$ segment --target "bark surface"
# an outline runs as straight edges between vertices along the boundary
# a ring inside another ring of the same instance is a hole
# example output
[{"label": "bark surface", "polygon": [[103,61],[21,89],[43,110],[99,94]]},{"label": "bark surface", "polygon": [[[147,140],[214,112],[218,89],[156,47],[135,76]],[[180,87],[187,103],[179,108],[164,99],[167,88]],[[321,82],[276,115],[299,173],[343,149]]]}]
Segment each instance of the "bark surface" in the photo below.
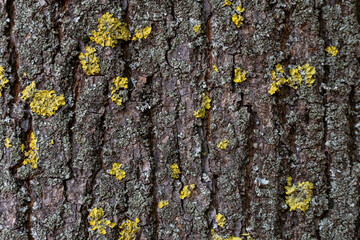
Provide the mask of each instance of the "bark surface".
[{"label": "bark surface", "polygon": [[[124,220],[140,218],[138,239],[211,239],[211,229],[223,237],[238,236],[246,232],[256,239],[360,239],[360,233],[360,158],[360,2],[356,0],[265,0],[241,1],[245,8],[243,25],[238,29],[231,20],[239,0],[227,7],[222,0],[57,0],[0,0],[0,63],[10,81],[2,91],[0,102],[0,127],[2,146],[0,150],[0,239],[42,240],[47,239],[119,239],[119,228],[108,229],[105,236],[91,230],[88,214],[94,207],[103,208],[107,219],[120,225]],[[120,42],[114,48],[97,45],[89,40],[90,32],[97,28],[97,20],[108,11],[129,25],[130,30],[151,26],[153,31],[146,40]],[[285,86],[278,94],[270,95],[271,72],[279,62],[286,68],[309,63],[317,68],[313,87],[302,86],[297,90]],[[66,95],[66,103],[53,117],[45,118],[32,112],[27,102],[21,101],[21,93],[34,80],[38,88]],[[285,202],[286,177],[292,177],[294,182],[309,181],[315,184],[308,212],[290,211]],[[96,76],[86,76],[77,57],[88,46],[96,47],[102,72]],[[123,106],[119,107],[110,98],[112,81],[116,76],[129,77],[129,90]],[[39,155],[38,170],[23,164],[24,154],[20,149],[21,144],[28,146],[32,131],[38,139]],[[194,118],[194,112],[200,106],[202,92],[211,98],[211,106],[204,119]],[[122,163],[126,177],[122,183],[109,173],[114,162]],[[247,80],[239,84],[234,83],[234,70],[237,66],[248,71]],[[179,199],[180,191],[187,184],[197,185],[189,198]],[[181,174],[177,180],[171,177],[170,165],[175,163],[180,166]],[[336,46],[340,53],[333,58],[324,51],[327,46]],[[226,224],[222,229],[216,223],[217,212],[226,216]],[[217,148],[218,142],[226,137],[230,143],[224,151]],[[160,210],[157,205],[160,200],[168,200],[170,204]],[[11,140],[12,148],[5,148],[5,137]],[[200,32],[194,33],[193,27],[200,24]],[[219,68],[218,73],[212,69],[214,64]]]}]

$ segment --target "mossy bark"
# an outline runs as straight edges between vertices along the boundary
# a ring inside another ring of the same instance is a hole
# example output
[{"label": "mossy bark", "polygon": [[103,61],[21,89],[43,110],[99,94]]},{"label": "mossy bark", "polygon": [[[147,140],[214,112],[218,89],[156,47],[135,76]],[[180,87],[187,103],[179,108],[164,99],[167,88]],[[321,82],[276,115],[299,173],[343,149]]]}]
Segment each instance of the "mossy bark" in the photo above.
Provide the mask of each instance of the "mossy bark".
[{"label": "mossy bark", "polygon": [[[0,4],[0,66],[4,67],[9,81],[0,100],[0,122],[1,142],[10,137],[13,148],[0,147],[0,239],[72,239],[118,239],[119,228],[109,229],[104,237],[91,230],[87,216],[93,207],[103,208],[107,219],[120,224],[126,219],[140,218],[138,239],[211,239],[211,228],[224,237],[237,236],[247,231],[255,239],[360,239],[359,193],[360,175],[360,4],[358,0],[267,0],[241,1],[245,8],[243,25],[238,29],[231,20],[239,0],[227,7],[222,0],[100,0],[2,0]],[[129,25],[131,31],[151,25],[152,31],[147,39],[119,43],[116,47],[102,47],[90,41],[90,32],[97,28],[97,19],[108,11]],[[268,93],[271,80],[270,73],[279,62],[286,68],[309,63],[317,68],[313,87],[301,86],[297,91],[286,86],[273,96]],[[45,118],[32,113],[28,103],[21,100],[21,91],[34,80],[39,89],[55,91],[66,96],[66,103],[53,117]],[[284,187],[289,176],[296,182],[309,181],[314,183],[314,192],[308,212],[290,211],[286,204]],[[82,69],[78,57],[87,44],[96,48],[102,74],[88,77]],[[109,99],[112,80],[118,76],[129,78],[129,89],[123,105],[119,107]],[[21,144],[29,145],[31,131],[37,136],[39,149],[38,170],[22,164],[25,155],[19,148]],[[203,119],[194,118],[194,112],[200,106],[202,92],[211,98],[211,108]],[[121,182],[108,173],[115,162],[122,163],[127,177]],[[234,71],[238,66],[247,71],[247,80],[239,84],[233,83]],[[197,185],[190,198],[179,199],[181,188],[189,184]],[[179,165],[182,172],[178,180],[171,177],[170,165],[175,163]],[[216,225],[216,213],[222,213],[227,220],[223,229]],[[335,58],[324,51],[327,46],[336,46],[340,52]],[[231,144],[224,150],[218,149],[216,145],[225,137]],[[163,199],[171,203],[160,210],[156,204]],[[200,32],[194,33],[193,27],[201,23]],[[218,73],[211,67],[216,64]]]}]

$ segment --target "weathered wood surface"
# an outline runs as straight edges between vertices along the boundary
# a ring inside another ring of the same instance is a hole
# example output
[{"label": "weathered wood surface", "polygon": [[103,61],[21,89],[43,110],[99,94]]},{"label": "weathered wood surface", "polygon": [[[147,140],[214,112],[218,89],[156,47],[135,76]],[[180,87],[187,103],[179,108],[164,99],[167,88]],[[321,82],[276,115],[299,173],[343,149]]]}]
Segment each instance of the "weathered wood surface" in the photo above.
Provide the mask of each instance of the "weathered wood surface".
[{"label": "weathered wood surface", "polygon": [[[360,97],[360,3],[356,0],[308,0],[304,1],[266,0],[243,1],[245,21],[239,30],[231,21],[236,2],[230,7],[224,7],[222,0],[179,0],[173,1],[151,0],[87,0],[83,1],[65,0],[0,0],[0,66],[4,66],[10,82],[2,92],[0,114],[1,140],[11,139],[13,148],[0,147],[0,239],[118,239],[117,227],[103,236],[91,231],[87,216],[93,207],[103,208],[108,219],[120,223],[126,219],[140,218],[139,239],[211,239],[211,229],[224,236],[238,235],[247,231],[256,239],[360,239],[359,193]],[[97,54],[101,61],[101,75],[88,77],[82,69],[77,55],[88,45],[95,46],[89,39],[90,31],[96,29],[98,19],[107,11],[130,25],[130,30],[151,25],[153,31],[148,39],[135,42],[122,42],[114,48],[97,46]],[[315,84],[310,88],[303,86],[298,90],[285,87],[279,94],[271,96],[268,92],[271,80],[270,73],[277,63],[297,66],[308,62],[316,67]],[[44,119],[31,112],[29,105],[20,99],[21,92],[33,80],[40,89],[53,89],[66,97],[66,104],[52,117]],[[314,193],[308,212],[290,211],[285,203],[284,186],[289,175],[295,182],[310,181],[314,183]],[[23,165],[24,156],[19,149],[20,143],[28,143],[32,130],[37,137],[40,150],[39,168],[35,170]],[[122,108],[109,99],[112,80],[116,75],[131,78],[127,103]],[[205,120],[193,117],[200,103],[201,93],[206,93],[211,99],[212,110],[207,111]],[[127,176],[122,184],[108,173],[114,161],[122,163]],[[234,69],[240,67],[249,71],[247,80],[240,84],[233,83]],[[196,188],[189,199],[180,200],[180,191],[185,184],[195,184]],[[178,163],[182,172],[180,179],[172,179],[169,166]],[[224,229],[216,227],[216,213],[222,213],[227,219]],[[340,53],[335,58],[328,56],[324,48],[337,45]],[[230,145],[225,151],[215,146],[223,138],[229,139]],[[159,200],[168,200],[170,205],[162,209],[156,208]],[[197,35],[191,28],[201,23],[201,32]],[[211,70],[215,63],[220,72]],[[48,144],[53,138],[55,145]]]}]

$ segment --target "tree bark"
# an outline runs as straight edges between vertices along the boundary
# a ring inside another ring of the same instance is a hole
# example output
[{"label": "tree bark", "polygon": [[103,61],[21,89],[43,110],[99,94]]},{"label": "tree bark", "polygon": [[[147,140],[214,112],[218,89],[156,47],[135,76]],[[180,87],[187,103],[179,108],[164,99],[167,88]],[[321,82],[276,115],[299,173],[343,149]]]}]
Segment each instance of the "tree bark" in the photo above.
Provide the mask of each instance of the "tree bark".
[{"label": "tree bark", "polygon": [[[0,0],[0,63],[10,81],[2,91],[0,129],[3,142],[9,137],[13,146],[0,148],[0,239],[36,240],[41,239],[119,239],[119,228],[108,229],[105,236],[91,230],[88,215],[92,208],[103,208],[106,218],[120,225],[125,220],[139,218],[140,229],[136,239],[211,239],[211,229],[221,236],[228,237],[248,233],[255,239],[360,239],[359,193],[360,173],[360,2],[356,0],[314,0],[302,1],[268,0],[241,1],[244,7],[244,24],[238,29],[231,20],[239,0],[226,7],[222,0],[177,0],[173,1],[151,0],[57,0]],[[151,25],[152,31],[148,38],[136,41],[122,41],[113,48],[100,46],[89,40],[90,32],[97,29],[97,20],[108,11],[130,27],[130,31]],[[278,94],[270,95],[271,72],[279,62],[286,68],[309,63],[317,68],[313,87],[302,86],[297,90],[285,86]],[[66,103],[53,117],[45,118],[32,112],[28,104],[20,98],[22,90],[34,80],[38,88],[66,95]],[[285,202],[286,177],[292,177],[294,183],[308,181],[315,183],[308,212],[290,211]],[[86,76],[77,57],[88,46],[96,47],[102,73],[95,76]],[[129,92],[123,106],[117,106],[110,98],[112,79],[118,76],[129,78]],[[38,139],[39,155],[38,170],[23,164],[24,154],[20,149],[21,144],[28,146],[32,131]],[[194,112],[200,106],[202,92],[211,98],[211,106],[204,119],[194,118]],[[122,163],[126,176],[122,183],[109,173],[113,163]],[[241,83],[234,83],[234,70],[237,66],[248,71],[247,80]],[[179,199],[182,188],[190,183],[196,186],[189,198]],[[171,176],[170,164],[180,165],[181,175],[177,180]],[[333,58],[324,51],[327,46],[336,46],[340,53]],[[218,212],[225,216],[226,223],[222,229],[215,223]],[[218,141],[227,138],[230,145],[224,150],[217,148]],[[157,205],[160,200],[168,200],[170,204],[160,210]],[[200,24],[200,32],[194,33],[193,27]],[[219,68],[219,72],[213,71],[213,64]]]}]

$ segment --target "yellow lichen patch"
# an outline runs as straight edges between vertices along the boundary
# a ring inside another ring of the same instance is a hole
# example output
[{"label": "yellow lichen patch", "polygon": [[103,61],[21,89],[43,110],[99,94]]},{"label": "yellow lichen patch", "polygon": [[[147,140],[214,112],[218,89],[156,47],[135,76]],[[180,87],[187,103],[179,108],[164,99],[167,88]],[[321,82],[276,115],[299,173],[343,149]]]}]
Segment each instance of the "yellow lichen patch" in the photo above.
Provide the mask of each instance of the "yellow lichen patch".
[{"label": "yellow lichen patch", "polygon": [[99,63],[100,61],[95,54],[96,50],[96,49],[89,46],[86,46],[86,52],[84,53],[80,53],[79,58],[82,65],[82,67],[86,74],[90,76],[90,75],[94,75],[100,72],[100,68]]},{"label": "yellow lichen patch", "polygon": [[23,74],[24,77],[27,77],[27,73],[25,71]]},{"label": "yellow lichen patch", "polygon": [[202,94],[202,100],[200,108],[198,111],[194,111],[194,116],[197,118],[204,118],[205,116],[205,111],[206,109],[210,109],[211,107],[210,102],[211,104],[211,99],[203,93]]},{"label": "yellow lichen patch", "polygon": [[12,147],[11,142],[12,141],[8,138],[6,138],[5,141],[5,147],[8,148]]},{"label": "yellow lichen patch", "polygon": [[196,33],[198,33],[201,27],[201,24],[197,25],[196,24],[193,28],[193,31]]},{"label": "yellow lichen patch", "polygon": [[135,240],[136,238],[136,234],[140,229],[139,225],[138,227],[139,220],[137,217],[134,222],[128,219],[122,223],[122,225],[118,227],[121,229],[120,234],[120,238],[117,240]]},{"label": "yellow lichen patch", "polygon": [[21,152],[24,152],[25,148],[25,145],[23,144],[21,144],[20,147]]},{"label": "yellow lichen patch", "polygon": [[5,70],[1,65],[0,67],[0,96],[1,98],[2,94],[1,92],[2,88],[4,88],[6,84],[7,82],[8,84],[9,80],[5,78]]},{"label": "yellow lichen patch", "polygon": [[241,71],[241,68],[239,67],[235,69],[235,73],[234,82],[236,83],[240,83],[246,80],[247,79],[246,77],[246,73],[247,75],[248,71]]},{"label": "yellow lichen patch", "polygon": [[324,50],[330,54],[335,57],[338,53],[338,49],[334,46],[329,46]]},{"label": "yellow lichen patch", "polygon": [[237,28],[241,28],[240,27],[242,24],[244,20],[244,17],[239,14],[235,13],[232,17],[232,20],[234,24],[235,24]]},{"label": "yellow lichen patch", "polygon": [[229,237],[224,237],[217,234],[214,229],[211,230],[212,240],[244,240],[244,238],[231,236]]},{"label": "yellow lichen patch", "polygon": [[135,29],[135,33],[133,37],[132,38],[133,41],[135,41],[139,39],[145,39],[150,35],[152,28],[149,26],[148,26],[144,28],[137,30],[139,29]]},{"label": "yellow lichen patch", "polygon": [[109,174],[114,175],[115,175],[117,179],[121,181],[126,177],[126,173],[121,168],[123,164],[115,163],[114,162],[112,168],[109,173]]},{"label": "yellow lichen patch", "polygon": [[31,168],[35,169],[39,168],[38,167],[37,163],[39,159],[38,155],[38,151],[39,149],[36,144],[37,143],[37,139],[32,131],[31,136],[31,138],[29,146],[30,148],[29,150],[25,152],[25,156],[26,158],[23,162],[24,165],[31,164]]},{"label": "yellow lichen patch", "polygon": [[50,140],[49,144],[52,145],[54,145],[54,140],[52,140],[54,139]]},{"label": "yellow lichen patch", "polygon": [[227,0],[225,0],[224,6],[229,6],[233,3],[231,1]]},{"label": "yellow lichen patch", "polygon": [[218,213],[216,216],[216,220],[218,225],[219,226],[223,228],[223,227],[225,224],[226,219],[223,214]]},{"label": "yellow lichen patch", "polygon": [[131,35],[126,23],[121,23],[121,21],[113,16],[113,14],[111,14],[107,12],[107,13],[102,16],[102,17],[98,19],[98,31],[91,31],[92,37],[91,35],[90,40],[97,43],[104,47],[105,46],[109,46],[113,47],[117,44],[118,40],[122,40],[126,41],[130,40]]},{"label": "yellow lichen patch", "polygon": [[21,99],[25,101],[26,100],[29,98],[35,97],[34,96],[37,92],[36,85],[34,81],[30,84],[31,85],[26,86],[24,90],[23,89]]},{"label": "yellow lichen patch", "polygon": [[217,73],[219,70],[216,65],[213,65],[213,68]]},{"label": "yellow lichen patch", "polygon": [[[190,184],[192,185],[185,185],[182,190],[180,194],[180,198],[182,199],[186,199],[185,198],[190,196],[191,192],[191,189],[192,191],[195,187],[195,184]],[[189,189],[190,187],[190,191]]]},{"label": "yellow lichen patch", "polygon": [[220,141],[217,145],[218,148],[222,149],[226,149],[229,144],[229,141],[226,139],[224,139]]},{"label": "yellow lichen patch", "polygon": [[113,228],[117,225],[116,224],[114,221],[113,223],[110,221],[103,218],[104,214],[104,212],[102,208],[98,209],[96,207],[90,211],[88,218],[89,216],[90,220],[90,225],[93,226],[91,230],[96,231],[100,234],[106,234],[106,228],[108,227]]},{"label": "yellow lichen patch", "polygon": [[158,205],[158,206],[160,209],[170,204],[169,203],[169,202],[165,200],[163,200],[159,202]]},{"label": "yellow lichen patch", "polygon": [[178,165],[179,164],[174,164],[170,166],[172,173],[172,177],[175,178],[179,178],[179,176],[181,173],[180,169]]},{"label": "yellow lichen patch", "polygon": [[279,91],[281,86],[286,84],[292,88],[294,89],[298,89],[298,87],[302,85],[302,82],[304,78],[310,88],[315,81],[314,77],[312,76],[316,74],[316,69],[312,66],[307,63],[303,65],[295,67],[290,69],[290,75],[288,76],[286,75],[284,70],[281,64],[277,64],[276,69],[271,72],[272,83],[270,84],[270,88],[269,93],[272,95]]},{"label": "yellow lichen patch", "polygon": [[113,84],[114,82],[115,87],[111,87],[111,97],[112,101],[116,103],[119,106],[123,105],[122,104],[123,98],[117,93],[116,92],[120,90],[120,88],[128,89],[128,78],[124,77],[115,77],[117,78],[113,79]]},{"label": "yellow lichen patch", "polygon": [[245,8],[243,7],[242,6],[241,4],[237,6],[236,9],[238,11],[241,13],[245,11]]},{"label": "yellow lichen patch", "polygon": [[63,94],[59,96],[56,95],[54,90],[49,91],[47,90],[41,90],[36,93],[35,96],[30,104],[31,110],[35,113],[39,115],[41,115],[45,117],[53,116],[56,112],[60,106],[65,105],[65,98]]},{"label": "yellow lichen patch", "polygon": [[286,204],[290,207],[290,211],[292,211],[298,209],[304,212],[308,210],[311,199],[312,193],[312,189],[314,188],[313,183],[306,181],[308,182],[299,182],[296,187],[296,185],[291,185],[292,178],[288,176],[287,181],[287,186],[285,186],[286,194],[285,198],[286,200]]}]

